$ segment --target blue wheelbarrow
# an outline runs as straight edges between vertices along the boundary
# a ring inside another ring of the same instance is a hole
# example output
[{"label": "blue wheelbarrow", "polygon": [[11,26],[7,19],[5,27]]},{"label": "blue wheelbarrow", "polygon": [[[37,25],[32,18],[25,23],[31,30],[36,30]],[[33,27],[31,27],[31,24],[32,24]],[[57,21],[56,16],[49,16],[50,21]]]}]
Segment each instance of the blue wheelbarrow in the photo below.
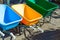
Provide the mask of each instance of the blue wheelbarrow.
[{"label": "blue wheelbarrow", "polygon": [[[0,27],[3,33],[4,32],[9,33],[9,35],[11,35],[15,40],[15,35],[14,37],[13,33],[9,32],[8,30],[15,28],[19,23],[22,19],[22,18],[13,11],[10,7],[6,5],[0,4]],[[4,38],[3,37],[3,39],[4,39]]]}]

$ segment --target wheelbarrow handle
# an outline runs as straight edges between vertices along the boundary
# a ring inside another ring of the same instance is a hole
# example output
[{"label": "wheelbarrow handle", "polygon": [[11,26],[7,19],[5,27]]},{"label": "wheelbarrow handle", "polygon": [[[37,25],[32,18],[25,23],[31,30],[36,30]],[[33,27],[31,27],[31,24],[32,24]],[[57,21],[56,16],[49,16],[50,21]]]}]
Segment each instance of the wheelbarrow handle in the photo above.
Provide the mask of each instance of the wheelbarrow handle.
[{"label": "wheelbarrow handle", "polygon": [[4,33],[0,31],[1,36],[3,36],[4,38],[5,34]]},{"label": "wheelbarrow handle", "polygon": [[12,33],[10,33],[10,34],[14,40],[16,39],[15,35]]},{"label": "wheelbarrow handle", "polygon": [[32,28],[34,30],[35,30],[37,29],[32,26],[29,27]]}]

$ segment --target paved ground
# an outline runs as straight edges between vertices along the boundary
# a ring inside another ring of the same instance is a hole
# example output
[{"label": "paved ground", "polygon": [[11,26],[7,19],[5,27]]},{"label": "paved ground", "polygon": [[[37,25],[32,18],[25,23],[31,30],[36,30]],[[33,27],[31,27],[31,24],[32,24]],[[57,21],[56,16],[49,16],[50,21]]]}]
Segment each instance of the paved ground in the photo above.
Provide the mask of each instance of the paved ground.
[{"label": "paved ground", "polygon": [[[41,39],[41,40],[52,40],[53,39],[53,37],[57,38],[58,37],[58,39],[54,39],[54,40],[60,40],[59,38],[60,38],[60,35],[55,37],[55,36],[52,36],[52,37],[50,36],[49,35],[55,35],[55,34],[58,35],[60,33],[60,30],[56,31],[57,29],[60,29],[60,13],[58,13],[58,15],[54,15],[54,16],[52,16],[52,20],[51,23],[46,23],[41,28],[44,29],[46,32],[43,33],[39,33],[39,34],[35,35],[31,38],[31,40],[35,40],[34,38],[38,38],[36,40],[40,40]],[[24,35],[21,35],[21,36],[16,36],[16,40],[24,40]],[[5,38],[5,40],[9,40],[10,39],[10,37]],[[51,38],[48,39],[48,36],[51,37]],[[41,36],[38,36],[38,35],[41,35]],[[42,39],[42,38],[44,38],[44,39]],[[51,33],[49,34],[49,33]],[[39,38],[40,37],[40,39]],[[41,38],[41,37],[43,37]],[[0,39],[1,40],[1,38]],[[60,12],[60,11],[59,11]],[[55,33],[56,32],[56,33]],[[45,37],[45,38],[44,37]],[[46,39],[47,38],[47,39]]]}]

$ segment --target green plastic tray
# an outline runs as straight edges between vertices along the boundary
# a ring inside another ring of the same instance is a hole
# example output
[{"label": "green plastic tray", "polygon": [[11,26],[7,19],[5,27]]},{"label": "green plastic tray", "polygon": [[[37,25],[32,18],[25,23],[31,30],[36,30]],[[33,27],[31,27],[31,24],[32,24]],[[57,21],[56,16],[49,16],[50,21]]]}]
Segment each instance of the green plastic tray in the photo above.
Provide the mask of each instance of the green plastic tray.
[{"label": "green plastic tray", "polygon": [[30,6],[32,8],[38,12],[43,15],[43,17],[49,16],[51,13],[52,12],[56,9],[60,7],[55,4],[48,2],[44,0],[26,0],[26,4]]}]

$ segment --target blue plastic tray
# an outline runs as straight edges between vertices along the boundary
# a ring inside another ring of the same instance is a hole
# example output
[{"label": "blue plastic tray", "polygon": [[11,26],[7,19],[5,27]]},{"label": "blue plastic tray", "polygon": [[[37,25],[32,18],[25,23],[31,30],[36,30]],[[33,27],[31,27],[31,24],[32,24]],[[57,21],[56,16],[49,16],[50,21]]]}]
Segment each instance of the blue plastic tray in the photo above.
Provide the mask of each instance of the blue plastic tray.
[{"label": "blue plastic tray", "polygon": [[22,19],[22,18],[13,11],[10,7],[6,5],[0,4],[0,28],[2,28],[4,30],[8,30],[13,28],[17,26]]}]

